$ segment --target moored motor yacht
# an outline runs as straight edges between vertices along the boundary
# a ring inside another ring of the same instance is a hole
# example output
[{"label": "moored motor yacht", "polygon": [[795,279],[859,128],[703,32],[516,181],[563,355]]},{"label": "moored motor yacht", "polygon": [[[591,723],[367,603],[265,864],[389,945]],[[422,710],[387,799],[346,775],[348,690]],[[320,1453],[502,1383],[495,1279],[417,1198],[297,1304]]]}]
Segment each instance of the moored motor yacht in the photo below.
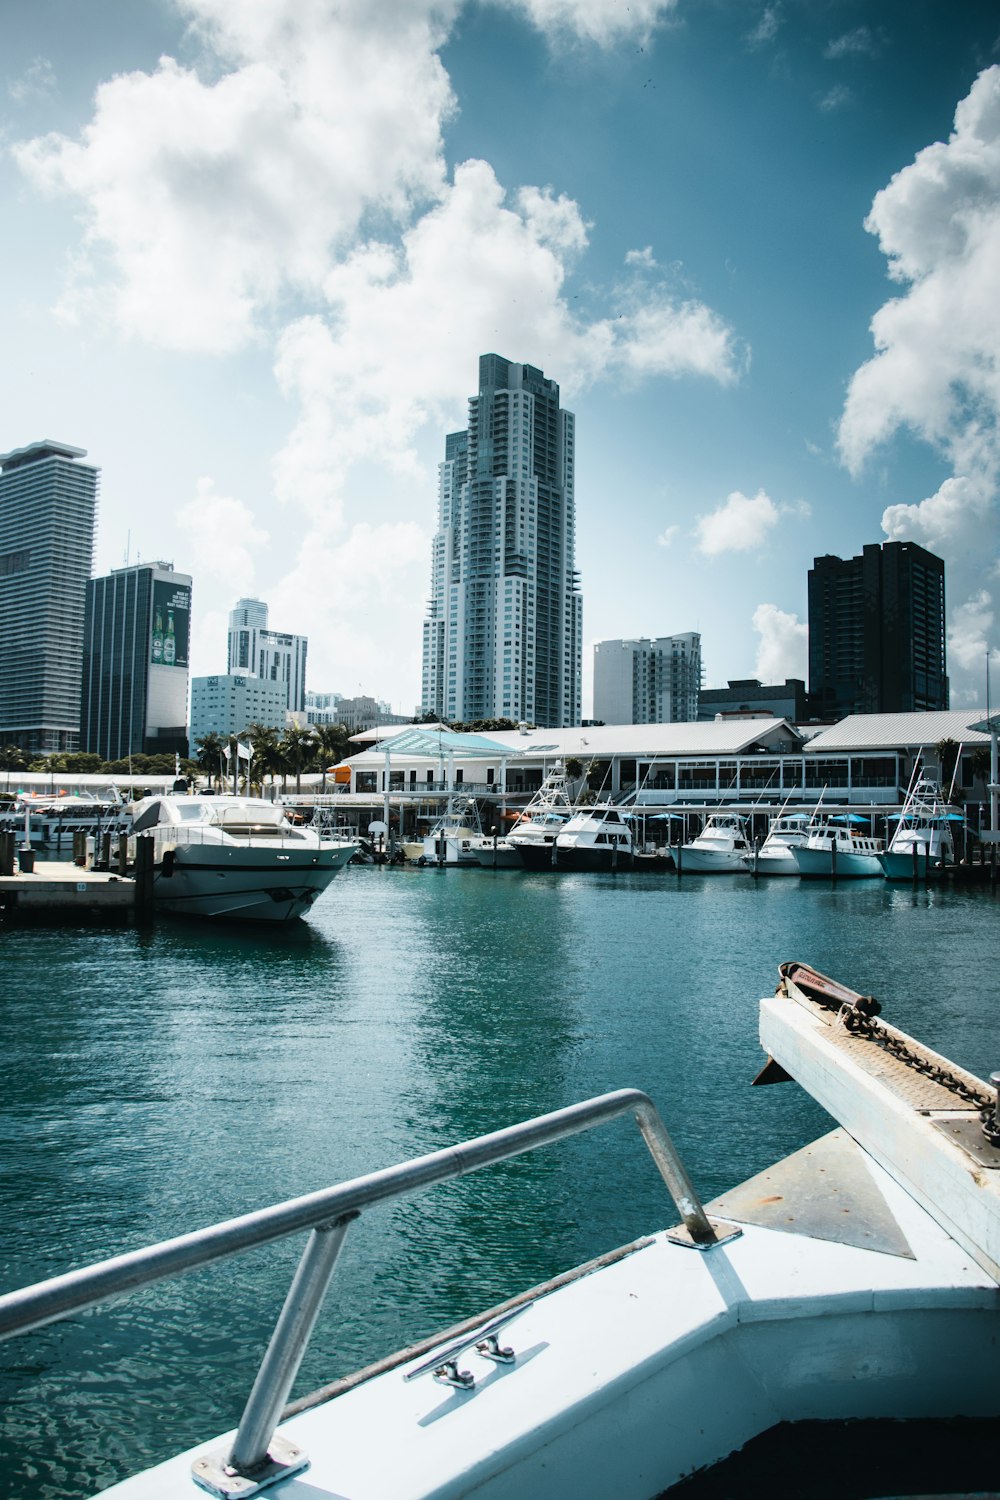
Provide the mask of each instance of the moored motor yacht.
[{"label": "moored motor yacht", "polygon": [[792,851],[800,874],[803,878],[869,878],[881,875],[882,869],[879,858],[884,846],[881,840],[859,830],[868,820],[856,814],[830,815],[812,824],[806,842]]},{"label": "moored motor yacht", "polygon": [[710,815],[699,834],[690,842],[682,844],[675,852],[675,860],[679,870],[685,873],[725,873],[746,872],[744,858],[750,851],[743,819],[735,813],[717,812]]},{"label": "moored motor yacht", "polygon": [[955,853],[950,824],[953,819],[960,821],[960,815],[951,813],[944,803],[938,782],[919,773],[909,789],[894,832],[887,848],[879,857],[881,867],[888,880],[929,880],[942,878],[947,866],[954,862]]},{"label": "moored motor yacht", "polygon": [[444,811],[423,840],[405,841],[402,847],[407,859],[421,865],[457,866],[478,864],[476,845],[484,837],[477,804],[473,798],[451,796],[448,800]]},{"label": "moored motor yacht", "polygon": [[583,871],[617,871],[631,868],[634,862],[635,846],[631,828],[616,805],[594,805],[576,809],[554,835],[554,840],[550,841],[544,836],[540,842],[521,841],[518,845],[523,863],[530,869],[548,869],[554,867],[560,870]]},{"label": "moored motor yacht", "polygon": [[793,850],[804,845],[808,836],[808,814],[796,812],[778,814],[771,820],[766,837],[758,850],[746,853],[743,857],[745,866],[756,874],[764,876],[797,876],[799,872]]},{"label": "moored motor yacht", "polygon": [[[462,1495],[507,1500],[543,1495],[650,1500],[768,1432],[778,1441],[784,1488],[791,1494],[813,1493],[808,1466],[791,1473],[796,1422],[833,1433],[832,1444],[857,1449],[858,1424],[1000,1417],[1000,1128],[996,1089],[880,1019],[878,1003],[800,964],[782,964],[778,993],[760,1001],[760,1040],[770,1059],[758,1082],[795,1078],[832,1116],[839,1127],[703,1206],[652,1099],[638,1089],[618,1090],[405,1162],[0,1296],[0,1338],[21,1335],[142,1287],[307,1230],[310,1236],[237,1430],[178,1455],[103,1492],[104,1500],[187,1500],[204,1490],[228,1500],[260,1493],[286,1500],[441,1500]],[[359,1215],[533,1149],[632,1116],[675,1204],[676,1227],[656,1230],[293,1403],[285,1405],[349,1228]],[[992,1493],[992,1485],[968,1481],[960,1430],[946,1441],[949,1491]],[[898,1484],[882,1455],[878,1494],[928,1493]],[[714,1494],[756,1492],[746,1476]]]},{"label": "moored motor yacht", "polygon": [[251,797],[205,796],[148,796],[132,806],[132,835],[154,842],[153,902],[158,911],[175,915],[283,922],[303,915],[357,850],[355,840],[324,839],[312,828],[293,825],[282,806]]},{"label": "moored motor yacht", "polygon": [[[559,760],[544,779],[541,786],[521,813],[507,836],[506,841],[514,850],[520,864],[533,868],[552,867],[555,863],[555,841],[574,811],[570,797],[563,763]],[[548,858],[542,858],[543,850]]]}]

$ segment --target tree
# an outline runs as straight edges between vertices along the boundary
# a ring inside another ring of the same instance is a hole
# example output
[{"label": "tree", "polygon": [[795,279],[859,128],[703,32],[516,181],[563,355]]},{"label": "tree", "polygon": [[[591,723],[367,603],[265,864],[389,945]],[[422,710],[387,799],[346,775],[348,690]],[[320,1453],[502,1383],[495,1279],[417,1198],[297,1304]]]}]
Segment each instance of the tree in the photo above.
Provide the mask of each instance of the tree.
[{"label": "tree", "polygon": [[344,724],[313,726],[312,733],[316,746],[316,758],[323,770],[323,789],[325,790],[327,769],[333,764],[344,759],[348,753],[350,746],[350,731]]},{"label": "tree", "polygon": [[978,745],[972,751],[970,757],[970,769],[973,781],[980,781],[985,785],[989,783],[991,771],[991,750],[983,745]]},{"label": "tree", "polygon": [[935,752],[939,762],[942,791],[947,796],[953,780],[961,749],[960,745],[953,739],[946,737],[935,744]]},{"label": "tree", "polygon": [[[249,739],[253,755],[250,767],[250,779],[262,787],[266,775],[284,774],[285,769],[277,729],[254,721],[243,733]],[[237,753],[233,747],[232,754]]]},{"label": "tree", "polygon": [[207,775],[210,787],[214,786],[221,767],[223,746],[223,738],[216,731],[210,731],[196,741],[197,754],[196,761],[198,769]]},{"label": "tree", "polygon": [[30,761],[26,752],[14,743],[6,743],[0,749],[0,769],[9,771],[14,770],[26,770]]},{"label": "tree", "polygon": [[314,758],[317,746],[312,729],[293,724],[288,726],[280,742],[280,746],[283,762],[283,791],[285,767],[296,775],[296,795],[302,790],[300,784],[302,770],[307,768]]}]

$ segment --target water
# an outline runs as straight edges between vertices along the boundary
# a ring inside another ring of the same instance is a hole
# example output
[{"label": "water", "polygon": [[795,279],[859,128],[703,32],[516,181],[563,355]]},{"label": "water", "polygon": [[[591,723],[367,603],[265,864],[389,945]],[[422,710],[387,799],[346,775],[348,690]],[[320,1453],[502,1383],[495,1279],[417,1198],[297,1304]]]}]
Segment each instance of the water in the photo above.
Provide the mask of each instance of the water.
[{"label": "water", "polygon": [[[829,1127],[828,1119],[795,1086],[750,1090],[762,1059],[756,1035],[758,997],[773,991],[778,961],[797,957],[882,1000],[886,1017],[983,1076],[999,1066],[993,981],[1000,965],[1000,924],[990,891],[716,878],[367,869],[341,874],[304,924],[274,933],[189,924],[153,930],[0,931],[6,1051],[0,1107],[0,1285],[11,1287],[349,1177],[613,1088],[634,1084],[652,1094],[706,1200]],[[298,1243],[242,1257],[0,1346],[0,1487],[11,1500],[69,1500],[235,1424],[300,1249]],[[670,1203],[632,1122],[627,1121],[369,1215],[353,1227],[297,1388],[299,1394],[579,1262],[671,1221]]]}]

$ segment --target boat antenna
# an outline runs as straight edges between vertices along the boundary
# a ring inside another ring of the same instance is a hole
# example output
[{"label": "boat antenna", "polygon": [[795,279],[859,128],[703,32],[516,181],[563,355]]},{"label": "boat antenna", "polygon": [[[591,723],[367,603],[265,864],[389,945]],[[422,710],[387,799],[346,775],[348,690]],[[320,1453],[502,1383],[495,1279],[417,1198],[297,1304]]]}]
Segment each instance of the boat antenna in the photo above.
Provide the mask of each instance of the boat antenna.
[{"label": "boat antenna", "polygon": [[948,803],[952,803],[956,780],[960,765],[963,745],[960,741],[955,758],[953,773],[948,796]]}]

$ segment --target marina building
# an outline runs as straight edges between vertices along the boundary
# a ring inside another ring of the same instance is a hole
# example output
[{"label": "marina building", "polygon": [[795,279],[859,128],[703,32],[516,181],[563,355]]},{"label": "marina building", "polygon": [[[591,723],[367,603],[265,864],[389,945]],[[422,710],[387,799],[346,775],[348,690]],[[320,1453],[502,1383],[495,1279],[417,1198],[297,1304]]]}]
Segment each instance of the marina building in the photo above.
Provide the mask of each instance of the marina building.
[{"label": "marina building", "polygon": [[581,715],[582,596],[575,566],[574,416],[560,407],[559,386],[534,367],[487,353],[479,359],[479,393],[470,399],[468,429],[448,435],[439,475],[438,525],[432,544],[431,597],[423,628],[422,711],[453,722],[503,717],[545,725],[579,724]]},{"label": "marina building", "polygon": [[175,571],[170,561],[125,566],[86,584],[82,672],[78,703],[81,748],[110,761],[126,759],[131,753],[188,755],[188,691],[192,578]]},{"label": "marina building", "polygon": [[683,722],[697,720],[702,671],[700,634],[692,632],[656,639],[612,640],[596,643],[594,649],[593,719],[612,724],[638,724]]},{"label": "marina building", "polygon": [[210,732],[224,737],[241,734],[254,723],[283,732],[286,724],[286,691],[283,683],[235,673],[193,678],[191,686],[191,742],[193,748]]},{"label": "marina building", "polygon": [[892,713],[945,710],[949,702],[945,639],[945,582],[943,561],[914,542],[891,542],[864,546],[861,556],[845,560],[831,555],[816,558],[808,576],[809,691],[814,715],[827,722],[851,714]]},{"label": "marina building", "polygon": [[307,637],[268,629],[268,604],[256,599],[241,599],[230,613],[228,639],[228,673],[254,677],[282,685],[285,696],[285,706],[291,713],[305,714],[307,643]]},{"label": "marina building", "polygon": [[75,750],[79,748],[80,690],[86,585],[91,573],[99,470],[82,462],[87,450],[46,440],[0,455],[0,742],[15,744],[33,756]]}]

